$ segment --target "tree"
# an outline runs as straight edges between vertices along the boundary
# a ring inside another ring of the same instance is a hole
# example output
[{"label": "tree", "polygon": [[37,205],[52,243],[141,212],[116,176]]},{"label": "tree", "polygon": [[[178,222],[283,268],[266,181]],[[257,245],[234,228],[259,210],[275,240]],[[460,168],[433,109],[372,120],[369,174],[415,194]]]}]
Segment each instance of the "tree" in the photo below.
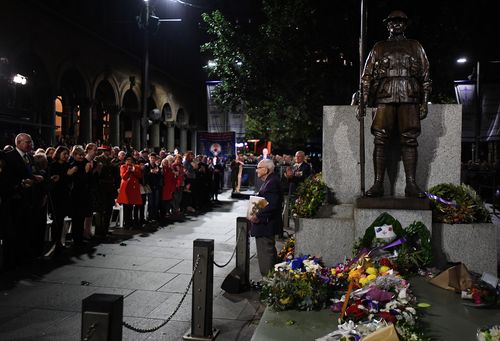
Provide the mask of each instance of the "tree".
[{"label": "tree", "polygon": [[336,15],[323,10],[315,0],[290,0],[285,2],[277,0],[262,0],[263,22],[254,28],[232,24],[219,10],[202,16],[208,27],[208,32],[214,39],[202,46],[202,50],[210,53],[217,64],[208,73],[222,81],[216,89],[214,95],[216,103],[224,110],[232,110],[241,105],[247,116],[247,137],[268,139],[279,146],[293,148],[302,147],[313,138],[321,138],[322,106],[328,104],[347,104],[356,85],[352,59],[343,52],[351,42],[347,40],[345,42],[330,33],[340,28],[337,24],[345,14],[346,9],[339,8]]}]

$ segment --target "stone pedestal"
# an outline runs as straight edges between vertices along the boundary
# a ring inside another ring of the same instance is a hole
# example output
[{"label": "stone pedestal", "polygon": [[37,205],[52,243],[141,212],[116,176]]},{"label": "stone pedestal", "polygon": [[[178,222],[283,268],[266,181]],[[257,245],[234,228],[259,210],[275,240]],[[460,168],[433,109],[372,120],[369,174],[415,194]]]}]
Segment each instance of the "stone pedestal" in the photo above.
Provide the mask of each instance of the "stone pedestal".
[{"label": "stone pedestal", "polygon": [[352,254],[352,250],[354,239],[354,220],[351,218],[317,218],[309,219],[301,218],[296,220],[296,242],[295,249],[296,255],[303,254],[315,255],[322,258],[326,266],[331,266],[343,261],[345,257],[350,257]]},{"label": "stone pedestal", "polygon": [[432,232],[432,211],[428,210],[375,208],[359,208],[351,204],[343,204],[335,206],[325,206],[321,208],[319,213],[322,218],[315,218],[309,219],[301,218],[296,220],[296,254],[311,255],[320,256],[328,267],[344,261],[345,257],[349,258],[353,256],[352,251],[354,244],[359,238],[363,237],[366,230],[381,213],[387,212],[399,221],[404,229],[415,221],[421,221]]},{"label": "stone pedestal", "polygon": [[[428,117],[421,121],[422,127],[422,132],[419,138],[417,173],[417,182],[422,189],[427,189],[439,183],[449,183],[460,184],[460,178],[462,110],[460,105],[430,105]],[[355,199],[360,196],[359,139],[359,122],[355,118],[355,106],[325,106],[323,118],[323,177],[326,183],[335,193],[336,199],[341,203],[354,203]],[[386,195],[404,196],[405,179],[403,166],[399,154],[399,145],[396,139],[390,154],[393,160],[392,166],[387,172],[385,181]],[[366,177],[365,181],[367,190],[373,183],[373,165],[372,161],[373,147],[373,137],[370,132],[371,122],[371,110],[368,109],[365,119],[366,163],[365,167]]]},{"label": "stone pedestal", "polygon": [[497,229],[495,225],[490,223],[480,224],[443,224],[438,223],[433,224],[432,239],[433,254],[438,265],[442,266],[449,262],[463,262],[469,270],[480,273],[485,272],[489,272],[495,275],[497,274],[497,247],[496,243],[497,237]]}]

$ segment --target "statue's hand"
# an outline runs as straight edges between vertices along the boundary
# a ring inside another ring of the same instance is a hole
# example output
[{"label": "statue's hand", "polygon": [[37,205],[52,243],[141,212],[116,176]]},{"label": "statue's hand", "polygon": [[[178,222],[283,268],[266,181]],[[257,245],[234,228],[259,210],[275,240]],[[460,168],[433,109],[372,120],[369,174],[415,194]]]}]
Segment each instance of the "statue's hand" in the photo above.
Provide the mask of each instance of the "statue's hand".
[{"label": "statue's hand", "polygon": [[366,115],[366,109],[363,105],[363,107],[358,105],[356,113],[356,117],[360,122]]},{"label": "statue's hand", "polygon": [[420,105],[419,115],[420,113],[420,120],[422,120],[426,118],[428,113],[428,104],[425,102]]}]

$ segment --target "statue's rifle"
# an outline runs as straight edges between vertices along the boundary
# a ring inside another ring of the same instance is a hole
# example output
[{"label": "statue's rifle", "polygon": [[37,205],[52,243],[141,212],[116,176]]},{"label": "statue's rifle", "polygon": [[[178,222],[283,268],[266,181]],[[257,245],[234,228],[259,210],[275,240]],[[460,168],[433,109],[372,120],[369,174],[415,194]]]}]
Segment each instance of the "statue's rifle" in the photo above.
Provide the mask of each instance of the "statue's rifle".
[{"label": "statue's rifle", "polygon": [[359,121],[359,125],[360,141],[359,145],[360,159],[360,185],[361,195],[365,196],[365,129],[364,124],[366,113],[366,105],[362,79],[365,52],[366,34],[366,24],[367,12],[364,0],[361,0],[360,6],[361,12],[360,28],[359,49],[360,64],[359,65],[359,75],[360,79],[358,95],[359,103],[357,117]]},{"label": "statue's rifle", "polygon": [[359,121],[359,138],[360,136],[359,145],[359,152],[360,158],[359,162],[360,168],[360,185],[361,195],[364,196],[365,194],[365,129],[364,125],[366,113],[366,105],[363,92],[363,87],[360,82],[359,95],[359,101],[357,117]]}]

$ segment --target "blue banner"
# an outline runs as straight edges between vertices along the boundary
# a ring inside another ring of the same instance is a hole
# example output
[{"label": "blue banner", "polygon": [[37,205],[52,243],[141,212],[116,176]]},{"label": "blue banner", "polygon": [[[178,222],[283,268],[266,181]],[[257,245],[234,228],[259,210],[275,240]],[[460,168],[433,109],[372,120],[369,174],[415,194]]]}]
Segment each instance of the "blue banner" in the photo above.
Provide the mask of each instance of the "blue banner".
[{"label": "blue banner", "polygon": [[220,157],[226,158],[230,155],[235,155],[235,132],[223,132],[219,133],[207,132],[197,132],[197,154],[204,154],[211,157],[216,155]]}]

